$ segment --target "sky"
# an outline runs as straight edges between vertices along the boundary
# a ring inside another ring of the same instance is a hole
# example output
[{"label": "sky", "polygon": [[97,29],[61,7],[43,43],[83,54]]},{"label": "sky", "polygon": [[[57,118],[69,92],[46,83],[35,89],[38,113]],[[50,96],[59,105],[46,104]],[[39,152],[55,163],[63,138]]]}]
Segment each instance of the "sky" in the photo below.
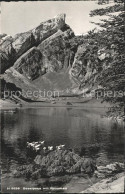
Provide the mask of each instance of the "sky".
[{"label": "sky", "polygon": [[1,31],[0,33],[5,33],[9,35],[13,36],[18,33],[24,32],[32,29],[38,25],[42,22],[52,18],[58,14],[63,13],[67,14],[66,15],[66,23],[72,28],[76,35],[83,34],[97,26],[94,25],[89,22],[92,21],[98,22],[99,19],[98,16],[93,18],[89,17],[89,15],[90,11],[94,9],[101,8],[97,3],[97,1],[42,1],[22,2],[18,1],[20,2],[2,2],[1,5]]}]

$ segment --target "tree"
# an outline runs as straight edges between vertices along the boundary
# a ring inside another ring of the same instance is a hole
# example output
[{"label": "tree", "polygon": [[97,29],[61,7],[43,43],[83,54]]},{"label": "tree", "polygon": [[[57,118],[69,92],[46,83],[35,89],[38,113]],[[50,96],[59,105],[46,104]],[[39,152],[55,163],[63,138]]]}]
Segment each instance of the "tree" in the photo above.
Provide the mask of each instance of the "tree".
[{"label": "tree", "polygon": [[98,78],[98,84],[103,86],[104,87],[106,91],[112,91],[113,95],[114,93],[116,94],[111,97],[107,97],[109,96],[104,97],[104,100],[113,102],[119,104],[119,106],[124,107],[125,105],[125,36],[124,38],[125,32],[125,22],[124,24],[125,19],[124,6],[123,4],[116,4],[116,5],[108,7],[104,9],[98,9],[91,11],[90,16],[92,17],[96,15],[108,15],[115,12],[118,12],[118,14],[112,15],[110,15],[108,20],[100,20],[103,22],[99,23],[94,23],[103,29],[97,33],[89,34],[89,36],[94,38],[94,41],[98,42],[98,46],[100,44],[104,49],[105,47],[105,53],[109,54],[107,58],[105,58],[102,62],[102,64],[106,66],[107,64],[107,69],[102,69],[102,70]]}]

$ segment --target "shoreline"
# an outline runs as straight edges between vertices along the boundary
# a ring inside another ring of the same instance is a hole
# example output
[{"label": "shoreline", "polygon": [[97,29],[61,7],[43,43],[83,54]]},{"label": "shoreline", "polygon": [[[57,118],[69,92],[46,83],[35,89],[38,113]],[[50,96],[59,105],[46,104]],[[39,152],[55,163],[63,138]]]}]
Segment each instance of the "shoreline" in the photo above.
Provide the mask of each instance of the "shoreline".
[{"label": "shoreline", "polygon": [[114,176],[107,178],[105,178],[98,182],[94,184],[85,190],[80,193],[124,193],[124,173],[120,173],[118,174],[114,177]]},{"label": "shoreline", "polygon": [[125,122],[125,116],[123,112],[122,115],[116,115],[115,113],[111,114],[107,114],[110,108],[112,108],[113,104],[112,104],[105,102],[102,103],[101,99],[80,99],[80,102],[79,99],[70,98],[69,100],[69,98],[64,100],[61,99],[53,101],[43,102],[28,102],[22,101],[19,103],[17,103],[17,104],[9,100],[4,100],[0,99],[0,111],[4,110],[6,111],[10,111],[15,109],[19,109],[40,108],[74,108],[87,110],[90,109],[101,115],[101,116],[109,119],[114,120],[119,123],[120,122]]},{"label": "shoreline", "polygon": [[88,101],[88,99],[81,101],[75,100],[75,101],[71,99],[57,101],[45,102],[26,102],[22,103],[22,105],[20,108],[20,104],[19,103],[17,104],[13,102],[12,102],[9,100],[4,100],[0,99],[0,109],[21,108],[28,108],[43,107],[75,107],[92,108],[106,108],[106,109],[111,107],[111,104],[110,104],[106,102],[101,103],[101,100],[93,99],[89,99]]}]

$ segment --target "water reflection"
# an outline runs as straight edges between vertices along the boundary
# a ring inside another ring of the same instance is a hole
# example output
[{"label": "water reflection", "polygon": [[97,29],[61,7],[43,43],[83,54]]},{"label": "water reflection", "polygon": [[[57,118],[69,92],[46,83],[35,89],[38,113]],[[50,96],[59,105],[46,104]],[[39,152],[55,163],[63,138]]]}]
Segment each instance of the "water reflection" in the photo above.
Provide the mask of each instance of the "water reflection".
[{"label": "water reflection", "polygon": [[50,108],[42,108],[34,109],[36,108],[24,109],[20,109],[16,110],[16,113],[12,114],[2,111],[1,115],[2,117],[2,153],[3,165],[5,169],[9,159],[10,160],[16,160],[19,164],[27,160],[27,155],[26,142],[39,141],[45,140],[49,145],[54,145],[65,144],[67,148],[74,148],[74,150],[79,152],[79,154],[91,155],[92,157],[96,158],[98,163],[105,164],[115,161],[123,161],[123,157],[124,149],[123,151],[124,139],[124,129],[122,124],[120,125],[117,123],[106,118],[102,118],[95,110],[87,110],[75,108],[58,108],[52,107]]}]

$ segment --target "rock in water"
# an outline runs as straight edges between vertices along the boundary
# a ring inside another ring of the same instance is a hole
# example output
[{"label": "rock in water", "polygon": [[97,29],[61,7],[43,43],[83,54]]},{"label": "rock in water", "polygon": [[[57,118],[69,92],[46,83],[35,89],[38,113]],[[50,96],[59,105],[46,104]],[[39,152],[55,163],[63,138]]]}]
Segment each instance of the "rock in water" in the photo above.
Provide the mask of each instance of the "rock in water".
[{"label": "rock in water", "polygon": [[35,179],[46,176],[48,177],[55,176],[59,176],[68,174],[81,173],[79,172],[90,174],[92,174],[96,168],[96,164],[95,163],[92,159],[88,158],[81,157],[73,152],[66,150],[56,150],[47,154],[46,156],[38,155],[35,157],[34,162],[33,164],[25,165],[22,166],[16,169],[18,171],[14,172],[14,176],[19,177],[21,176],[28,177]]},{"label": "rock in water", "polygon": [[93,173],[96,168],[96,164],[95,163],[92,159],[88,158],[88,159],[83,157],[82,159],[79,155],[78,155],[73,152],[72,152],[65,150],[56,150],[50,153],[46,156],[42,157],[41,155],[37,155],[34,161],[37,164],[41,166],[45,166],[46,168],[47,174],[48,176],[52,176],[66,174],[72,174],[82,172],[90,174]]},{"label": "rock in water", "polygon": [[102,178],[109,176],[114,175],[112,174],[123,172],[124,170],[124,164],[122,163],[115,162],[115,163],[107,165],[108,166],[99,166],[97,167],[97,171],[95,171],[95,175],[98,177],[104,177]]}]

